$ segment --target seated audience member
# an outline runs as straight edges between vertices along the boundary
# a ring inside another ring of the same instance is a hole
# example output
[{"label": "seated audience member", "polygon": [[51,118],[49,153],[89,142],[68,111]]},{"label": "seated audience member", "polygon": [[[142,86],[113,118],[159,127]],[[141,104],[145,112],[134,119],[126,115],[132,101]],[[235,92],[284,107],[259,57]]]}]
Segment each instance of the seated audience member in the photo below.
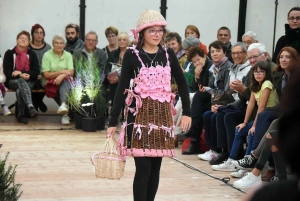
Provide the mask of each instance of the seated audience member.
[{"label": "seated audience member", "polygon": [[4,83],[6,79],[6,78],[3,72],[3,61],[1,57],[1,54],[0,57],[0,101],[1,107],[3,111],[3,115],[6,116],[12,113],[10,111],[4,100],[5,92],[5,88]]},{"label": "seated audience member", "polygon": [[277,42],[275,48],[272,59],[273,62],[276,62],[277,57],[279,53],[283,47],[289,46],[293,47],[300,55],[300,7],[294,7],[289,10],[287,17],[288,15],[287,21],[288,19],[288,24],[285,24],[285,35],[280,37]]},{"label": "seated audience member", "polygon": [[68,24],[65,29],[65,36],[67,41],[64,49],[68,52],[72,54],[73,54],[74,50],[84,47],[84,42],[79,38],[80,32],[79,26],[71,23],[72,24]]},{"label": "seated audience member", "polygon": [[117,39],[118,33],[118,29],[114,28],[116,27],[111,26],[105,29],[105,35],[107,39],[109,44],[102,49],[105,51],[105,52],[108,58],[109,58],[111,52],[114,50],[118,49],[118,43]]},{"label": "seated audience member", "polygon": [[232,64],[226,56],[226,51],[227,49],[223,42],[217,41],[213,41],[209,46],[209,50],[211,53],[213,64],[209,69],[209,80],[207,86],[199,86],[199,92],[195,93],[192,102],[191,110],[192,114],[192,124],[190,129],[182,136],[187,137],[191,137],[191,143],[187,150],[185,150],[182,154],[188,155],[193,154],[199,154],[200,150],[199,144],[200,140],[200,136],[202,132],[203,122],[203,112],[210,110],[211,106],[211,95],[208,91],[216,89],[227,91],[226,86],[228,86],[227,82],[229,78],[229,69],[231,68]]},{"label": "seated audience member", "polygon": [[[217,141],[222,140],[227,141],[224,139],[217,139],[217,125],[216,119],[219,114],[218,109],[221,105],[216,104],[211,106],[211,110],[204,113],[203,115],[203,119],[205,131],[206,143],[210,150],[202,154],[197,155],[200,159],[209,161],[214,158],[218,157],[220,151],[226,151],[221,148],[217,147]],[[247,50],[245,44],[241,42],[236,42],[232,47],[232,57],[234,61],[234,65],[230,69],[228,86],[232,82],[239,80],[242,81],[248,73],[251,68],[250,62],[247,59]],[[238,93],[232,90],[227,94],[232,94],[235,101],[239,99]]]},{"label": "seated audience member", "polygon": [[72,55],[68,52],[64,50],[65,45],[65,41],[62,35],[55,35],[52,40],[53,48],[45,53],[42,60],[42,76],[43,74],[42,84],[46,90],[46,95],[48,90],[47,86],[51,87],[51,91],[53,91],[53,87],[56,94],[52,95],[54,99],[60,106],[58,109],[57,113],[62,114],[62,118],[61,123],[64,124],[70,124],[68,115],[67,95],[71,87],[70,83],[66,78],[73,77],[74,73],[73,62]]},{"label": "seated audience member", "polygon": [[[193,25],[188,25],[185,30],[185,37],[192,36],[193,36],[199,39],[200,41],[200,33],[197,27]],[[208,51],[207,53],[207,49],[206,45],[200,42],[200,47],[204,50],[204,54],[207,55]]]},{"label": "seated audience member", "polygon": [[[251,173],[239,180],[235,184],[240,188],[250,188],[257,185],[261,183],[261,180],[266,181],[262,178],[260,174],[266,163],[271,154],[271,140],[272,136],[267,136],[268,133],[275,130],[278,130],[278,120],[274,120],[261,140],[256,150],[249,155],[240,160],[232,162],[234,166],[240,169],[250,170],[253,169]],[[300,69],[298,65],[300,62],[300,57],[297,52],[297,51],[290,47],[286,47],[281,50],[277,59],[277,66],[276,70],[279,74],[281,79],[276,83],[276,88],[279,95],[281,95],[286,90],[286,86],[290,79],[293,77],[296,70]],[[285,172],[280,172],[277,166],[282,167],[275,161],[281,161],[279,157],[275,151],[272,155],[274,159],[276,168],[276,173],[279,179],[285,179]],[[269,174],[275,175],[275,170],[268,170]]]},{"label": "seated audience member", "polygon": [[272,140],[272,144],[276,146],[289,166],[290,166],[295,175],[291,178],[286,181],[273,182],[258,189],[254,192],[249,194],[245,200],[256,201],[256,200],[273,201],[281,201],[283,200],[296,201],[300,200],[300,190],[299,186],[300,182],[300,166],[298,160],[295,160],[295,153],[298,153],[300,144],[300,137],[299,133],[300,127],[300,119],[299,115],[300,109],[300,98],[299,94],[300,88],[300,79],[299,68],[291,78],[284,92],[286,96],[283,96],[281,101],[282,107],[281,113],[283,114],[279,121],[279,132],[277,140]]},{"label": "seated audience member", "polygon": [[34,82],[39,74],[39,66],[38,59],[36,55],[33,51],[28,48],[30,37],[29,33],[26,31],[21,31],[17,36],[17,45],[12,49],[7,50],[4,57],[3,64],[3,68],[6,79],[5,85],[8,89],[12,89],[16,91],[17,103],[18,112],[17,117],[18,122],[25,124],[28,124],[28,120],[24,117],[25,111],[25,107],[28,107],[29,112],[32,117],[37,115],[38,113],[34,107],[32,102],[31,91],[34,86]]},{"label": "seated audience member", "polygon": [[[44,38],[45,36],[45,32],[43,27],[39,24],[36,24],[32,26],[31,33],[32,39],[30,43],[29,48],[35,52],[38,58],[39,62],[39,69],[41,73],[41,64],[44,53],[51,49],[51,46],[45,42]],[[42,93],[38,92],[40,93],[32,93],[32,98],[34,107],[38,110],[38,108],[43,112],[47,112],[47,106],[44,104],[43,99],[46,93]],[[37,80],[35,84],[35,89],[40,89],[41,87],[40,78],[41,80],[41,75],[39,74],[37,78]]]},{"label": "seated audience member", "polygon": [[[117,37],[118,44],[118,48],[117,49],[110,52],[110,55],[107,61],[106,69],[105,70],[106,74],[106,78],[109,84],[112,105],[113,105],[114,99],[115,94],[118,86],[119,78],[121,75],[121,70],[123,58],[129,44],[130,43],[129,36],[126,32],[121,32]],[[115,75],[114,72],[118,72]]]},{"label": "seated audience member", "polygon": [[[229,28],[227,27],[221,27],[218,29],[217,36],[217,40],[221,42],[225,45],[227,49],[226,52],[226,56],[231,63],[233,63],[232,57],[231,54],[231,46],[232,46],[230,41],[231,37],[231,32]],[[208,55],[211,59],[211,55],[210,52],[208,52]]]},{"label": "seated audience member", "polygon": [[253,145],[253,136],[255,133],[257,118],[254,119],[254,121],[249,121],[251,113],[253,112],[255,105],[258,105],[258,108],[256,116],[266,108],[273,107],[278,104],[278,96],[275,88],[271,69],[267,61],[258,61],[251,69],[252,77],[250,86],[251,92],[251,96],[247,108],[243,123],[236,126],[236,130],[232,148],[229,157],[227,161],[222,164],[218,165],[212,165],[212,169],[220,171],[234,171],[235,167],[232,162],[233,160],[237,160],[239,152],[243,149],[243,145],[245,137],[248,136],[248,146],[246,151],[246,155],[250,155]]},{"label": "seated audience member", "polygon": [[257,34],[255,32],[251,31],[247,31],[242,37],[242,41],[246,46],[247,50],[249,46],[253,43],[258,43],[257,36]]}]

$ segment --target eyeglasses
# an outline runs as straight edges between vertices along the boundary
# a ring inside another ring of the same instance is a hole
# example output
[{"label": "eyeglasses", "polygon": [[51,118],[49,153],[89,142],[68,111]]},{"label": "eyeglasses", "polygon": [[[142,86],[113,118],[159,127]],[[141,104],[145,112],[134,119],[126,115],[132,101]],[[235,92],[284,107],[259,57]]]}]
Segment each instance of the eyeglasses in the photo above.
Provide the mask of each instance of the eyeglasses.
[{"label": "eyeglasses", "polygon": [[227,37],[230,35],[228,34],[218,34],[218,36],[223,37],[221,36]]},{"label": "eyeglasses", "polygon": [[54,42],[55,45],[58,45],[61,46],[65,44],[62,42]]},{"label": "eyeglasses", "polygon": [[293,22],[294,20],[299,21],[300,21],[300,16],[296,16],[298,17],[289,17],[288,20],[289,21]]},{"label": "eyeglasses", "polygon": [[95,43],[97,42],[97,40],[91,39],[85,39],[85,41]]},{"label": "eyeglasses", "polygon": [[162,35],[164,34],[164,29],[157,29],[159,30],[154,29],[150,29],[149,31],[148,29],[148,33],[153,36],[157,34]]},{"label": "eyeglasses", "polygon": [[250,57],[248,57],[248,60],[250,60],[254,59],[255,60],[259,57],[264,54],[264,52],[262,53],[261,54]]},{"label": "eyeglasses", "polygon": [[43,32],[33,32],[38,35],[43,35],[45,33]]},{"label": "eyeglasses", "polygon": [[263,70],[259,70],[261,71],[254,71],[253,74],[256,75],[262,75],[266,72]]},{"label": "eyeglasses", "polygon": [[30,39],[23,37],[19,37],[20,40],[28,41]]},{"label": "eyeglasses", "polygon": [[107,38],[115,38],[117,36],[115,35],[108,35]]},{"label": "eyeglasses", "polygon": [[231,52],[231,55],[235,55],[239,56],[245,52],[246,51],[242,51],[240,52]]}]

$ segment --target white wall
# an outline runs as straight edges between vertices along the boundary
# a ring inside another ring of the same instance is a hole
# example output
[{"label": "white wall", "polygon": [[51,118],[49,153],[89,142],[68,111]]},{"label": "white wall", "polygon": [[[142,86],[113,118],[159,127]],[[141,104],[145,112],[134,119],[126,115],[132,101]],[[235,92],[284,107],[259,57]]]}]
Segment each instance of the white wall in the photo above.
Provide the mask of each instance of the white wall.
[{"label": "white wall", "polygon": [[[65,26],[70,22],[79,24],[79,8],[80,0],[29,0],[25,1],[15,0],[0,0],[0,53],[3,57],[6,50],[14,46],[16,35],[23,29],[30,32],[31,26],[37,23],[41,24],[44,28],[46,33],[46,40],[50,45],[53,35],[60,33],[64,33]],[[169,0],[167,3],[167,18],[168,24],[167,28],[171,31],[177,31],[183,38],[185,27],[190,24],[196,25],[199,28],[201,35],[200,41],[208,46],[212,41],[216,40],[216,32],[219,27],[226,26],[230,28],[232,33],[232,43],[236,43],[238,23],[239,0],[228,0],[224,1],[216,0]],[[136,23],[141,13],[146,9],[151,9],[160,11],[160,0],[86,0],[86,32],[93,30],[97,32],[99,37],[98,47],[103,48],[107,43],[104,33],[105,28],[111,25],[117,27],[120,32],[125,31],[129,32],[130,28],[135,28]],[[275,0],[248,0],[246,24],[246,31],[251,30],[257,33],[260,41],[266,45],[268,51],[271,53],[273,35],[273,31]],[[284,32],[283,26],[286,21],[286,17],[288,10],[292,7],[300,4],[298,0],[279,0],[276,35],[276,41]],[[5,98],[6,102],[9,104],[15,101],[15,97],[13,93],[9,93]],[[53,100],[46,98],[45,101],[47,105],[53,108],[58,108]]]}]

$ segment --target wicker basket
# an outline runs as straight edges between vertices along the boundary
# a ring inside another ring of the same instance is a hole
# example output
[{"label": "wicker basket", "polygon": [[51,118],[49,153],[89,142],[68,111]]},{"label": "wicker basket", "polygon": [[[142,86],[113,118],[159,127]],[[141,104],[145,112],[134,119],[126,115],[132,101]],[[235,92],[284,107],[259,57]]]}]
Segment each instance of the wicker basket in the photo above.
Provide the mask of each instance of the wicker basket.
[{"label": "wicker basket", "polygon": [[100,152],[93,155],[91,159],[92,162],[95,168],[95,174],[96,178],[105,178],[113,180],[120,179],[123,175],[125,167],[126,157],[125,153],[121,151],[122,149],[121,144],[117,144],[117,142],[114,136],[113,135],[109,135],[102,148]]}]

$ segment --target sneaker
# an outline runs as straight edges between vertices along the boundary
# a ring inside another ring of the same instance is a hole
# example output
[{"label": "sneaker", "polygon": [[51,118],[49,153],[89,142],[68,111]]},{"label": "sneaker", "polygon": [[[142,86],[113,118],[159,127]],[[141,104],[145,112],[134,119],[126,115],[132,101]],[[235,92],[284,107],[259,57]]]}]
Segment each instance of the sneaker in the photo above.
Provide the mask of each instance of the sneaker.
[{"label": "sneaker", "polygon": [[279,180],[278,176],[273,176],[270,180],[270,182],[279,182]]},{"label": "sneaker", "polygon": [[5,106],[1,109],[3,109],[3,115],[6,116],[11,114],[10,110],[9,110],[8,106]]},{"label": "sneaker", "polygon": [[258,186],[262,184],[261,175],[257,176],[253,175],[250,171],[249,173],[246,173],[244,177],[239,180],[238,180],[233,183],[233,187],[234,186],[238,188],[252,188]]},{"label": "sneaker", "polygon": [[17,119],[19,123],[28,124],[28,120],[23,116],[19,116],[18,118],[17,116]]},{"label": "sneaker", "polygon": [[210,165],[218,165],[222,163],[228,159],[228,154],[222,153],[220,154],[215,158],[211,159],[209,162]]},{"label": "sneaker", "polygon": [[70,124],[70,121],[68,116],[67,115],[63,115],[61,121],[62,124],[65,125]]},{"label": "sneaker", "polygon": [[33,107],[29,107],[29,112],[31,117],[34,117],[38,115],[38,114],[37,110]]},{"label": "sneaker", "polygon": [[58,108],[57,113],[65,115],[66,114],[68,114],[68,108],[66,104],[63,104]]},{"label": "sneaker", "polygon": [[217,158],[220,154],[212,150],[208,150],[210,151],[203,153],[205,154],[199,154],[198,157],[203,160],[207,161],[211,161],[209,160]]},{"label": "sneaker", "polygon": [[244,158],[239,160],[235,161],[232,162],[234,166],[238,168],[239,169],[248,170],[252,170],[255,166],[255,165],[258,160],[259,159],[254,158],[254,156],[250,155],[246,155]]},{"label": "sneaker", "polygon": [[245,174],[246,173],[249,171],[245,170],[240,169],[236,171],[231,173],[230,176],[234,177],[235,178],[242,178]]},{"label": "sneaker", "polygon": [[217,165],[213,165],[211,166],[213,170],[220,171],[226,171],[231,172],[235,171],[235,166],[231,163],[232,161],[232,159],[227,159],[229,160],[225,161],[221,164]]}]

